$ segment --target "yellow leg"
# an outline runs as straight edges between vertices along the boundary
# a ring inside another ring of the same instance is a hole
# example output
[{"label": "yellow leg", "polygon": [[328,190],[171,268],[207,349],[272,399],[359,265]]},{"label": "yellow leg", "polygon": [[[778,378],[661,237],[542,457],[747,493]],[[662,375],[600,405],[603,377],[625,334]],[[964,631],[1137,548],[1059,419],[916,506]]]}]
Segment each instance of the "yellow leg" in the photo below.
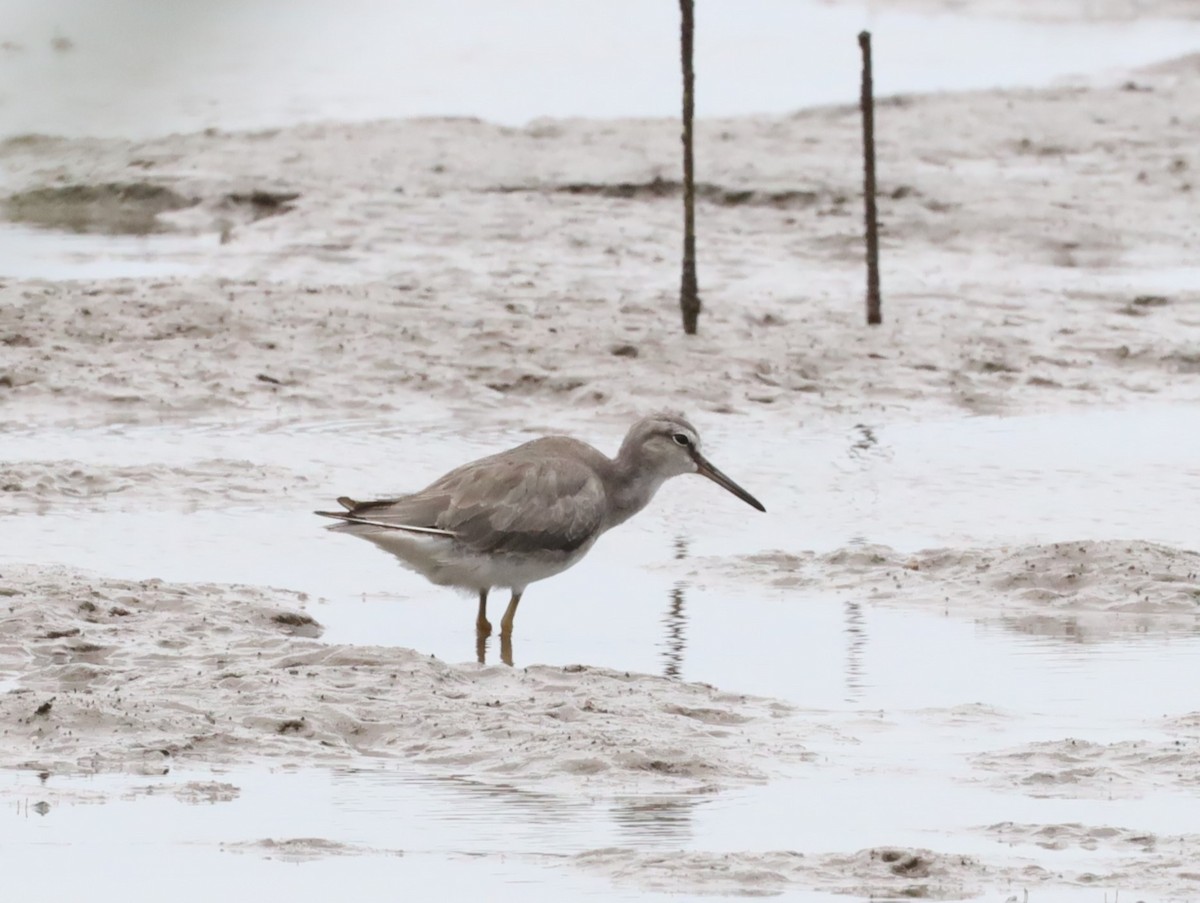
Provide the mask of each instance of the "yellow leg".
[{"label": "yellow leg", "polygon": [[514,591],[505,613],[501,622],[501,635],[511,637],[513,626],[514,617],[521,598],[522,593]]},{"label": "yellow leg", "polygon": [[478,612],[476,621],[477,635],[481,638],[489,636],[492,632],[492,626],[486,617],[486,611],[488,591],[485,589],[480,591]]}]

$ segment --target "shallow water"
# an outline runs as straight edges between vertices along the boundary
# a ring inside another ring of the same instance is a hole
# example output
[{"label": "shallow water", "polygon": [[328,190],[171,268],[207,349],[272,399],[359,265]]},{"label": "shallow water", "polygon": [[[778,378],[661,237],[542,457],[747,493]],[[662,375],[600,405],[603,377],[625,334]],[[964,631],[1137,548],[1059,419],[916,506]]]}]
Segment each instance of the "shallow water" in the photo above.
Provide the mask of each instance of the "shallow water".
[{"label": "shallow water", "polygon": [[217,240],[216,236],[189,236],[171,235],[121,236],[67,233],[62,230],[0,224],[0,276],[16,279],[92,280],[122,278],[157,278],[197,273],[205,268],[199,257],[210,253]]},{"label": "shallow water", "polygon": [[[391,765],[370,771],[269,771],[251,768],[230,773],[184,772],[160,776],[103,775],[42,780],[31,773],[9,775],[0,787],[9,814],[0,821],[0,844],[23,865],[7,871],[7,887],[17,900],[61,899],[74,890],[94,898],[153,899],[150,888],[179,885],[172,899],[205,901],[224,891],[238,897],[250,882],[268,882],[274,891],[301,902],[351,894],[371,898],[390,886],[436,888],[449,899],[467,898],[486,886],[488,899],[553,900],[582,897],[633,901],[654,895],[621,888],[574,866],[568,857],[604,846],[663,853],[682,849],[712,851],[848,850],[877,845],[939,846],[950,832],[957,854],[1006,858],[1005,844],[980,829],[1001,822],[1116,824],[1149,831],[1186,833],[1197,828],[1193,808],[1167,793],[1114,801],[1034,799],[962,783],[948,795],[944,772],[963,770],[950,756],[923,757],[901,781],[891,769],[865,770],[863,761],[840,750],[842,762],[825,761],[803,777],[717,794],[593,799],[527,792],[454,779],[426,780]],[[239,845],[310,837],[351,848],[298,863]],[[233,800],[186,802],[174,794],[189,781],[220,781],[238,788]],[[1105,853],[1072,849],[1057,857],[1062,868],[1104,868]],[[788,899],[827,900],[826,894],[789,892]],[[69,848],[73,867],[65,873],[54,865]]]},{"label": "shallow water", "polygon": [[[6,97],[0,136],[26,132],[134,137],[215,127],[226,129],[277,127],[302,121],[464,115],[518,125],[540,116],[675,116],[678,112],[678,10],[674,5],[614,0],[601,4],[567,4],[546,0],[461,0],[453,4],[348,0],[333,6],[316,0],[292,0],[285,14],[272,2],[202,5],[54,0],[38,4],[6,0],[0,4],[9,49],[0,51],[0,71],[9,83],[27,87]],[[1133,22],[1057,24],[872,10],[868,4],[827,6],[812,0],[712,0],[696,16],[697,116],[786,111],[819,104],[856,102],[859,73],[857,32],[868,27],[874,35],[876,89],[880,94],[1046,84],[1068,75],[1104,74],[1194,51],[1200,34],[1198,23],[1140,19]],[[54,37],[70,39],[71,48],[51,49]]]},{"label": "shallow water", "polygon": [[[706,577],[705,557],[782,550],[828,550],[866,541],[903,549],[1128,537],[1197,548],[1200,534],[1190,501],[1200,487],[1200,406],[1171,405],[1052,415],[916,423],[801,426],[782,438],[771,421],[705,424],[709,456],[768,504],[765,516],[691,477],[671,482],[646,512],[603,539],[580,566],[530,589],[517,620],[515,664],[575,662],[671,675],[787,699],[834,726],[879,719],[879,738],[854,747],[814,744],[818,762],[766,787],[635,801],[499,791],[463,780],[433,781],[393,764],[362,773],[236,771],[221,777],[244,791],[235,802],[185,806],[168,794],[95,806],[56,803],[44,816],[20,807],[0,832],[0,845],[23,850],[22,886],[34,890],[62,848],[114,876],[143,856],[195,877],[187,892],[200,899],[263,879],[300,901],[407,880],[454,891],[485,883],[502,899],[640,898],[557,858],[604,846],[710,850],[853,850],[876,844],[906,844],[1003,857],[1003,844],[973,829],[1003,821],[1077,822],[1183,833],[1200,832],[1191,795],[1177,792],[1110,800],[1036,799],[971,781],[968,753],[1073,735],[1101,742],[1147,738],[1146,720],[1193,711],[1200,631],[1126,635],[1097,642],[1024,633],[1003,623],[856,603],[814,590],[777,590]],[[268,584],[309,592],[326,641],[407,646],[452,661],[474,661],[473,600],[425,584],[368,543],[327,532],[311,511],[334,496],[419,487],[447,466],[527,439],[516,430],[459,427],[441,416],[369,423],[272,422],[8,431],[2,447],[6,461],[77,460],[87,466],[186,465],[217,458],[288,469],[296,477],[277,492],[244,494],[231,506],[174,482],[95,500],[57,499],[35,514],[0,514],[0,561],[68,564],[119,577]],[[295,865],[222,850],[219,844],[299,835],[365,846],[370,852]],[[107,777],[52,780],[56,787],[129,791],[150,778]],[[39,801],[35,776],[9,776],[6,799]],[[988,715],[980,727],[956,725],[945,710],[976,705]],[[615,430],[579,425],[577,432],[613,448]],[[1105,853],[1064,852],[1063,867],[1081,867]]]},{"label": "shallow water", "polygon": [[[579,566],[529,589],[513,645],[516,663],[586,663],[668,674],[827,707],[847,699],[868,707],[953,704],[963,699],[1028,709],[1031,686],[1047,711],[1078,711],[1106,680],[1118,700],[1131,668],[1159,674],[1169,697],[1173,668],[1186,668],[1193,638],[1173,634],[1180,644],[1164,652],[1151,636],[1081,648],[994,624],[944,617],[938,604],[923,612],[856,606],[816,589],[769,589],[706,577],[704,558],[777,550],[799,553],[877,542],[900,550],[1123,538],[1200,548],[1200,528],[1187,501],[1200,486],[1200,407],[1178,405],[1083,413],[803,430],[780,442],[752,428],[707,429],[709,456],[767,503],[769,514],[761,515],[707,482],[688,477],[668,483],[646,512],[604,537]],[[118,493],[97,503],[63,499],[30,516],[0,520],[0,560],[58,562],[120,577],[259,584],[299,589],[321,600],[312,606],[328,641],[409,646],[454,662],[474,659],[473,599],[429,585],[380,550],[356,538],[327,532],[312,511],[342,492],[360,497],[412,490],[435,478],[448,462],[463,461],[525,440],[524,433],[475,429],[462,437],[442,419],[370,424],[306,423],[37,430],[6,435],[3,454],[8,461],[71,459],[88,466],[153,464],[183,466],[217,458],[288,469],[297,479],[278,494],[243,497],[231,506],[204,492],[189,498],[188,486],[163,486],[174,502],[152,503]],[[940,675],[951,652],[964,663],[984,658],[995,663],[980,674],[1025,675],[996,686],[974,686],[968,673],[946,697]],[[392,477],[398,457],[406,461],[406,477]],[[497,591],[490,609],[502,612],[505,596]],[[1042,696],[1047,682],[1062,696]]]},{"label": "shallow water", "polygon": [[[568,857],[605,846],[664,853],[685,848],[709,851],[838,850],[880,845],[937,846],[948,830],[954,831],[956,853],[1003,858],[1005,845],[979,830],[1000,821],[1103,824],[1176,832],[1196,830],[1195,815],[1166,793],[1119,801],[1032,799],[965,784],[949,795],[940,768],[962,769],[949,758],[934,758],[898,782],[893,772],[864,772],[860,762],[820,765],[804,777],[718,794],[645,796],[595,800],[473,784],[468,780],[428,780],[389,765],[373,771],[238,771],[231,773],[184,772],[155,777],[112,775],[41,780],[30,772],[7,776],[0,788],[9,812],[0,822],[0,843],[25,865],[9,873],[8,889],[19,899],[50,899],[37,893],[128,889],[131,900],[152,899],[138,889],[179,884],[179,900],[204,900],[221,891],[237,891],[251,881],[265,881],[292,900],[317,900],[334,888],[341,894],[379,892],[384,886],[437,887],[454,900],[485,884],[488,899],[552,900],[584,896],[623,900],[650,896],[618,888],[573,866]],[[268,839],[278,842],[312,837],[352,848],[343,855],[324,855],[299,864],[239,846]],[[175,796],[190,781],[220,781],[237,787],[235,800],[187,802]],[[1063,868],[1101,867],[1104,854],[1075,849],[1060,855]],[[73,866],[66,875],[53,867],[65,847],[71,850]],[[789,899],[825,900],[824,894],[789,894]],[[123,884],[131,869],[140,876],[136,886]],[[796,817],[800,802],[811,817]]]},{"label": "shallow water", "polygon": [[[0,824],[0,841],[7,852],[19,851],[24,867],[8,877],[7,889],[14,899],[41,900],[49,887],[62,899],[74,892],[95,898],[119,889],[123,900],[151,900],[169,885],[174,901],[206,901],[222,891],[242,900],[246,887],[267,883],[280,898],[303,901],[353,898],[376,899],[395,886],[437,890],[442,898],[551,901],[582,898],[637,901],[651,895],[620,887],[573,867],[566,858],[601,845],[667,851],[698,843],[702,848],[723,849],[731,839],[724,826],[731,813],[708,798],[683,796],[592,801],[473,785],[466,781],[430,781],[383,769],[371,772],[273,772],[257,770],[226,774],[193,773],[151,778],[106,775],[84,778],[51,778],[44,784],[31,774],[11,775],[0,786],[0,797],[12,805]],[[238,850],[237,845],[266,839],[319,838],[353,847],[349,854],[318,857],[299,864]],[[173,792],[189,780],[233,782],[241,792],[233,801],[184,803]],[[71,850],[72,869],[57,869],[64,846]],[[748,796],[744,803],[773,816],[770,805]],[[836,899],[824,894],[804,893],[788,898],[817,901]],[[86,798],[101,792],[117,797],[100,806]]]}]

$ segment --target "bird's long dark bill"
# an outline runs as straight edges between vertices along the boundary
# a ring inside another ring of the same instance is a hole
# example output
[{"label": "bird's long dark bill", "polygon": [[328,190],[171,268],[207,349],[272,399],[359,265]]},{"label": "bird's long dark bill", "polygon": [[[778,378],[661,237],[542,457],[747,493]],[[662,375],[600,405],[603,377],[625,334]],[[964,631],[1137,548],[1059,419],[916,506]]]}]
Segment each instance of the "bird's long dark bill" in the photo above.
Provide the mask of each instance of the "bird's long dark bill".
[{"label": "bird's long dark bill", "polygon": [[699,453],[695,452],[693,457],[697,466],[697,472],[702,476],[706,477],[733,494],[743,501],[760,511],[765,512],[765,507],[755,498],[718,469]]}]

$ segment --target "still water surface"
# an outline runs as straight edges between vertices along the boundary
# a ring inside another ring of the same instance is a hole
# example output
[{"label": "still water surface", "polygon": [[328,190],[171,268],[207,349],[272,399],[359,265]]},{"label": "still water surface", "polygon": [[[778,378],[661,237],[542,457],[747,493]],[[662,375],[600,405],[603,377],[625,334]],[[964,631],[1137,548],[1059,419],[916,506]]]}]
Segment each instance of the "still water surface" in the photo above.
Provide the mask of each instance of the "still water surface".
[{"label": "still water surface", "polygon": [[[675,4],[625,0],[588,4],[538,0],[461,0],[443,5],[406,0],[302,0],[201,4],[74,0],[0,0],[6,50],[0,50],[0,77],[23,88],[6,94],[0,137],[26,132],[134,138],[207,129],[260,129],[317,120],[349,121],[418,116],[466,115],[517,126],[539,117],[674,117],[679,106],[678,9]],[[1087,0],[1078,1],[1079,22],[1051,23],[873,8],[871,3],[821,3],[816,0],[708,0],[696,14],[697,116],[705,117],[784,112],[822,104],[857,102],[860,60],[856,36],[865,27],[873,32],[876,92],[884,94],[1042,85],[1080,74],[1118,77],[1119,71],[1196,51],[1200,23],[1142,18],[1127,22],[1087,21]],[[54,49],[54,37],[68,37],[70,49]]]}]

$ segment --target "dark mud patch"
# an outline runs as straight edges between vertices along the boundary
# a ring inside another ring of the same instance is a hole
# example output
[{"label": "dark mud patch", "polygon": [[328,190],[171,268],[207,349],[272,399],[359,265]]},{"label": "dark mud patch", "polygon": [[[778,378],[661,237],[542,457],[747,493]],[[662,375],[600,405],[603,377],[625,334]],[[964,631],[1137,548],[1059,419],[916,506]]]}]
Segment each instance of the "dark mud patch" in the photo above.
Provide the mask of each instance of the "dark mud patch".
[{"label": "dark mud patch", "polygon": [[293,636],[316,638],[322,634],[324,629],[314,618],[304,613],[292,611],[283,611],[272,616],[271,620]]},{"label": "dark mud patch", "polygon": [[145,182],[92,184],[79,184],[31,189],[11,195],[4,202],[4,214],[11,221],[73,232],[115,235],[140,235],[168,231],[169,227],[158,220],[159,214],[194,206],[199,200],[185,197],[166,187]]},{"label": "dark mud patch", "polygon": [[221,849],[237,853],[256,854],[264,858],[291,863],[307,862],[337,856],[362,855],[375,855],[404,856],[403,850],[381,850],[358,845],[352,845],[321,838],[306,837],[302,838],[263,839],[251,842],[221,843]]},{"label": "dark mud patch", "polygon": [[302,196],[297,192],[277,192],[257,189],[247,192],[236,192],[228,194],[222,199],[222,207],[229,210],[242,210],[249,214],[251,222],[289,212],[295,208],[294,202]]},{"label": "dark mud patch", "polygon": [[970,857],[927,850],[885,847],[862,850],[851,854],[801,852],[792,850],[760,852],[647,852],[610,848],[588,851],[574,856],[575,865],[654,892],[684,893],[694,896],[773,896],[803,887],[820,893],[849,895],[857,899],[918,899],[955,900],[977,896],[988,881],[1006,882],[1015,876],[1001,866],[982,863]]},{"label": "dark mud patch", "polygon": [[[734,189],[710,183],[700,183],[695,186],[696,199],[726,207],[748,206],[771,207],[779,209],[803,209],[825,202],[836,205],[846,203],[848,198],[823,191],[810,189],[795,189],[772,191],[749,189]],[[681,197],[683,188],[680,181],[657,177],[647,182],[594,183],[581,182],[553,185],[501,186],[490,190],[500,193],[536,192],[635,200],[655,200]]]},{"label": "dark mud patch", "polygon": [[1180,373],[1200,373],[1200,348],[1193,350],[1180,350],[1166,355],[1161,359],[1170,369]]}]

